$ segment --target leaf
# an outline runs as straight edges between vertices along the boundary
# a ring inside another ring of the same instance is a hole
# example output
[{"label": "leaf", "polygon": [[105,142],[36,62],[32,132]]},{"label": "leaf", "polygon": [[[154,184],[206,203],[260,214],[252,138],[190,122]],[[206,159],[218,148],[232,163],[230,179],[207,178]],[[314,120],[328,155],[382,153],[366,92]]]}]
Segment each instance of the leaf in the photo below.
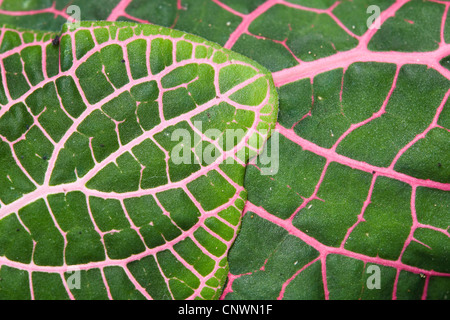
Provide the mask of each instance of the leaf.
[{"label": "leaf", "polygon": [[[277,175],[261,176],[257,171],[266,167],[258,161],[247,169],[245,183],[249,196],[241,231],[231,252],[229,281],[222,298],[239,299],[449,299],[449,169],[448,156],[450,116],[448,104],[450,44],[449,3],[444,1],[392,0],[184,0],[120,1],[103,7],[102,11],[75,0],[85,19],[128,20],[158,24],[200,35],[259,62],[271,71],[280,94],[280,111],[278,121],[280,166]],[[13,7],[14,0],[5,0],[0,8],[15,12],[2,12],[1,21],[23,26],[35,16],[34,28],[58,30],[67,2],[55,2],[59,13],[54,21],[49,19],[51,14],[34,10],[51,10],[51,3],[30,4],[21,8]],[[275,150],[276,131],[266,150]],[[381,289],[374,287],[378,271],[381,279]],[[372,5],[379,7],[381,15],[377,20]]]},{"label": "leaf", "polygon": [[65,25],[59,38],[54,34],[5,27],[1,28],[0,152],[0,299],[212,299],[218,297],[227,275],[227,253],[238,231],[246,194],[243,182],[246,161],[260,151],[275,124],[278,100],[271,76],[265,69],[249,59],[195,36],[161,27],[131,23],[83,22],[73,30],[70,24]]},{"label": "leaf", "polygon": [[[260,160],[252,161],[246,172],[245,185],[248,195],[241,231],[229,255],[230,270],[229,281],[223,295],[224,299],[448,299],[450,284],[450,236],[449,232],[450,180],[450,138],[448,106],[450,73],[443,67],[449,48],[444,30],[449,4],[416,1],[378,2],[385,9],[378,20],[382,23],[380,30],[364,28],[365,8],[375,2],[359,1],[326,4],[324,9],[301,0],[272,5],[268,1],[246,16],[249,20],[242,34],[229,40],[228,45],[237,39],[232,49],[242,52],[271,68],[280,96],[280,111],[275,133],[268,143],[267,150],[279,150],[279,166],[277,174],[266,176],[259,174],[267,165]],[[284,52],[283,59],[271,59],[275,52]],[[302,25],[303,21],[314,21],[314,26]],[[266,4],[269,9],[260,14]]]}]

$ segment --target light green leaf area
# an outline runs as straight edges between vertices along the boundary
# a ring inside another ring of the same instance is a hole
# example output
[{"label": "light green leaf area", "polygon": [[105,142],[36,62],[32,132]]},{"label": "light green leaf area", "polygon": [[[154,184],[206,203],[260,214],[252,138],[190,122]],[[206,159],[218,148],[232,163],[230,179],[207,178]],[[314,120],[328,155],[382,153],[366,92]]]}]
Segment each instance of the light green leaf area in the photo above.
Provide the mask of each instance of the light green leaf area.
[{"label": "light green leaf area", "polygon": [[1,42],[0,133],[0,299],[214,299],[219,297],[227,275],[227,254],[240,228],[240,219],[247,193],[243,186],[245,167],[249,159],[259,153],[275,124],[278,108],[278,98],[270,72],[249,59],[196,36],[162,27],[123,22],[83,22],[76,28],[66,24],[60,35],[3,27],[0,31]]}]

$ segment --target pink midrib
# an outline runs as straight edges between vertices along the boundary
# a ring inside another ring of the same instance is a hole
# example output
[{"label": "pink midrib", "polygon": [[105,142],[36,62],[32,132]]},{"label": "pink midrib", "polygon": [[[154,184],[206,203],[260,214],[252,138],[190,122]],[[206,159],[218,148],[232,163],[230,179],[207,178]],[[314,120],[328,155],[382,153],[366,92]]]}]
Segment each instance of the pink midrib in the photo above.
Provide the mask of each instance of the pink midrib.
[{"label": "pink midrib", "polygon": [[[376,30],[370,30],[363,36],[358,38],[361,44],[356,48],[346,52],[338,53],[331,57],[304,63],[300,66],[280,71],[274,73],[275,83],[279,86],[307,77],[311,77],[322,72],[339,67],[346,69],[352,62],[371,61],[389,63],[395,63],[399,66],[408,63],[420,63],[436,69],[449,79],[449,72],[439,64],[439,60],[449,54],[448,48],[444,48],[443,31],[445,24],[445,19],[443,19],[441,31],[441,44],[438,50],[435,51],[433,57],[425,53],[394,53],[391,60],[391,54],[371,52],[366,49],[368,43]],[[226,47],[231,48],[240,36],[242,34],[248,31],[248,26],[261,14],[268,10],[271,6],[285,1],[271,1],[269,0],[264,7],[260,7],[249,15],[234,13],[245,19],[238,28],[227,43]],[[409,183],[414,186],[425,186],[436,187],[440,189],[447,190],[447,185],[443,184],[435,184],[427,180],[413,179],[410,177],[393,172],[383,171],[381,173],[379,167],[376,174],[389,176]],[[406,0],[400,0],[395,3],[388,9],[383,12],[380,18],[382,23],[388,18],[395,15],[396,11],[408,1]],[[372,171],[375,167],[362,163],[356,163],[351,159],[342,158],[342,159],[335,158],[336,161],[341,160],[355,166],[364,171]],[[325,150],[312,144],[305,140],[301,140],[303,146],[305,145],[315,152],[325,152]],[[116,16],[120,9],[124,13],[128,0],[122,0],[118,6],[122,8],[116,10]],[[232,9],[222,4],[217,0],[212,0],[227,10],[232,11]],[[445,11],[447,14],[449,7],[448,3],[438,1],[434,1],[446,5]],[[183,9],[180,0],[177,1],[178,9]],[[231,288],[231,284],[227,287]],[[319,13],[320,10],[315,10]]]}]

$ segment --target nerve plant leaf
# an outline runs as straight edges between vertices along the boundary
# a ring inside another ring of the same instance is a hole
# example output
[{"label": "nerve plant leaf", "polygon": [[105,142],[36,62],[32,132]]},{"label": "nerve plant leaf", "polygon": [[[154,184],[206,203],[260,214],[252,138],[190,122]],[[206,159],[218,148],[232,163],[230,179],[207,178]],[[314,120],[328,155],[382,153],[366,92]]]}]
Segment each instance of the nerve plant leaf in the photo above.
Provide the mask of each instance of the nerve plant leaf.
[{"label": "nerve plant leaf", "polygon": [[[449,148],[450,110],[448,101],[450,72],[450,2],[437,0],[115,0],[106,3],[80,0],[30,1],[3,0],[0,6],[0,22],[55,32],[68,17],[65,9],[70,3],[80,7],[84,19],[125,20],[157,24],[198,35],[257,61],[271,71],[280,94],[280,111],[278,121],[280,166],[277,174],[262,177],[257,169],[265,169],[265,164],[258,160],[248,167],[244,184],[249,194],[241,232],[229,255],[230,268],[229,281],[222,299],[447,299],[450,295],[449,229],[450,195]],[[273,149],[278,140],[270,139],[268,149]]]},{"label": "nerve plant leaf", "polygon": [[198,37],[162,27],[129,23],[83,22],[73,30],[66,24],[60,36],[5,27],[1,28],[0,152],[0,299],[142,299],[212,299],[218,297],[227,275],[227,253],[236,236],[246,195],[243,185],[245,166],[249,158],[260,151],[276,121],[278,98],[271,76],[264,68],[244,57]]}]

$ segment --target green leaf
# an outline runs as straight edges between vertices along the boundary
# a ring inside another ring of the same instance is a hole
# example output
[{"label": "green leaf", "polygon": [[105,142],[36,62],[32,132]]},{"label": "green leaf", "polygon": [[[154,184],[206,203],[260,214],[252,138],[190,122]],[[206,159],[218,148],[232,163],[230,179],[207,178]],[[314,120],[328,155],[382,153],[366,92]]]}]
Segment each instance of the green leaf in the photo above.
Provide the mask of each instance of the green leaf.
[{"label": "green leaf", "polygon": [[[275,154],[279,145],[279,167],[270,175],[261,175],[260,169],[269,169],[263,159],[252,162],[246,173],[245,186],[249,195],[241,232],[229,256],[231,273],[222,299],[449,299],[449,220],[450,192],[449,134],[450,124],[449,89],[450,33],[449,4],[445,1],[395,0],[152,0],[112,1],[100,8],[92,2],[75,0],[70,2],[80,7],[84,19],[128,20],[158,24],[202,36],[259,62],[272,72],[280,97],[278,124],[279,141],[274,134],[265,149]],[[64,7],[69,1],[56,1],[55,12],[49,1],[18,2],[13,0],[3,0],[1,22],[47,30],[58,30],[65,18]],[[5,48],[21,40],[11,34],[5,35]],[[231,209],[220,213],[235,224],[239,221]],[[194,55],[201,58],[208,56],[207,48],[199,48]],[[136,42],[135,46],[136,57],[146,53]],[[145,68],[136,67],[131,73],[138,78]],[[229,119],[230,113],[224,107],[219,113]],[[245,72],[222,84],[225,88]],[[376,285],[377,274],[381,282],[380,289]],[[0,91],[0,102],[7,98]],[[210,116],[220,111],[211,110]]]},{"label": "green leaf", "polygon": [[[0,299],[211,299],[219,297],[227,275],[227,254],[236,236],[246,194],[243,184],[246,162],[263,148],[254,138],[267,139],[276,122],[278,99],[270,72],[249,59],[196,36],[162,27],[122,22],[81,22],[77,29],[65,24],[58,44],[53,33],[42,33],[5,26],[0,31],[3,36],[1,60],[3,99],[0,108],[0,287]],[[226,141],[225,137],[238,130],[242,133],[237,140]],[[249,69],[253,71],[249,78],[231,78]],[[218,131],[215,137],[209,136],[207,129],[215,127]],[[197,52],[206,50],[206,56],[197,57]],[[232,67],[234,72],[221,72]]]}]

